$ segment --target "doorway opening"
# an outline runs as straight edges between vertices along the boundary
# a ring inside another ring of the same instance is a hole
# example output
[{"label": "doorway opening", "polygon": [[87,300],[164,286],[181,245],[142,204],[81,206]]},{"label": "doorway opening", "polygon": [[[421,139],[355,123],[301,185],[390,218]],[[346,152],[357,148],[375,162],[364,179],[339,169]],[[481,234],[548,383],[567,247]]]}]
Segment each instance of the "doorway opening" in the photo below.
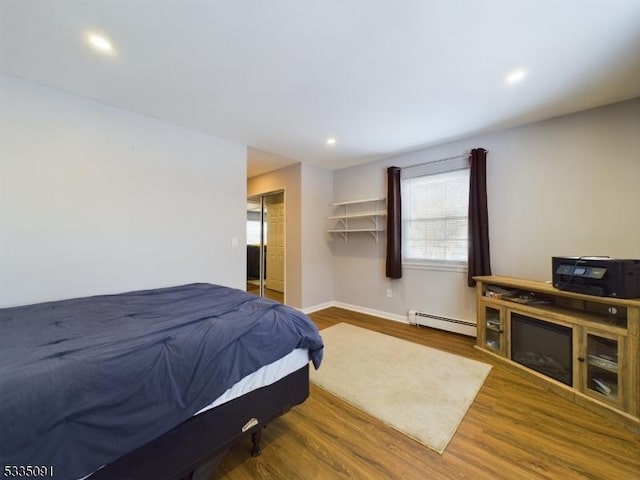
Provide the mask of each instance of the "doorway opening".
[{"label": "doorway opening", "polygon": [[247,291],[256,295],[285,303],[285,199],[284,190],[262,194],[247,198]]}]

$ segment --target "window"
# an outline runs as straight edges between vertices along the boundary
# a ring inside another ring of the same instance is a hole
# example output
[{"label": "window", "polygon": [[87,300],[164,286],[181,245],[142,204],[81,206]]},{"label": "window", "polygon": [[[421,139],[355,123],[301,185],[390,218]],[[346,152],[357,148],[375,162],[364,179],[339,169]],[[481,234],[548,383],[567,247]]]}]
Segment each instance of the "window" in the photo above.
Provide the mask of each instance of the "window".
[{"label": "window", "polygon": [[[260,225],[262,223],[258,220],[247,220],[247,244],[252,245],[261,245],[260,230]],[[265,244],[266,242],[266,222],[264,226],[265,232],[264,231],[265,238]]]},{"label": "window", "polygon": [[427,265],[431,267],[443,267],[447,269],[456,269],[466,267],[468,255],[468,207],[469,185],[469,167],[448,171],[414,175],[403,175],[402,184],[402,211],[403,263],[409,265]]}]

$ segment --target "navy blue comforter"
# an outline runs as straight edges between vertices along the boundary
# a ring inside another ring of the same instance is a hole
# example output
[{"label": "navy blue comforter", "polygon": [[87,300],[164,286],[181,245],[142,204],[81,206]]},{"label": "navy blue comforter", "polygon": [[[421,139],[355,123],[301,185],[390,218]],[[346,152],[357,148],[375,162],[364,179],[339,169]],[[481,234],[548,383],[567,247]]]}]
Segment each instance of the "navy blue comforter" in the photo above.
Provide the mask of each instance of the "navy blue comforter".
[{"label": "navy blue comforter", "polygon": [[234,289],[208,284],[194,284],[177,287],[75,299],[13,308],[0,309],[0,476],[6,465],[52,465],[56,479],[76,479],[161,435],[190,417],[243,377],[299,348],[307,348],[316,369],[322,360],[322,341],[314,324],[303,314],[294,309]]}]

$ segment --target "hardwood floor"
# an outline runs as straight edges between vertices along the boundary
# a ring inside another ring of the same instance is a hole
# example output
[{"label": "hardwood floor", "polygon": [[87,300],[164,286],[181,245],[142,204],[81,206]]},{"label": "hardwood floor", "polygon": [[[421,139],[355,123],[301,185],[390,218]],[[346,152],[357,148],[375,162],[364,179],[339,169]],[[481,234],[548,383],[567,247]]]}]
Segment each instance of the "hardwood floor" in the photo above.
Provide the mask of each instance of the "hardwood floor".
[{"label": "hardwood floor", "polygon": [[[331,308],[310,315],[320,329],[341,322],[345,322],[460,355],[493,364],[493,369],[443,455],[439,455],[334,396],[312,385],[309,399],[272,423],[263,431],[262,456],[252,459],[249,454],[250,438],[235,446],[223,459],[213,480],[277,479],[589,479],[626,480],[640,479],[640,436],[527,381],[505,369],[473,348],[475,339],[428,328],[420,328],[335,308]],[[429,366],[425,365],[425,375],[429,375]]]},{"label": "hardwood floor", "polygon": [[[266,288],[264,290],[264,297],[268,298],[281,303],[284,303],[284,294],[285,293],[270,289]],[[259,290],[260,290],[259,286],[252,283],[247,282],[246,285],[247,292],[259,296]]]}]

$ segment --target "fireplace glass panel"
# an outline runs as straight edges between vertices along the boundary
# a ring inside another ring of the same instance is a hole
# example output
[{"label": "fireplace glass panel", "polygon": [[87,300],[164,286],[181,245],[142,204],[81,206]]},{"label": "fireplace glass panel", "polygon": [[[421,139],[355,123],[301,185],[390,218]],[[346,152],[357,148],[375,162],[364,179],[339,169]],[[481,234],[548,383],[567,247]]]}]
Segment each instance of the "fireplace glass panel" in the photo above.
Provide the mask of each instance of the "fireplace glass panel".
[{"label": "fireplace glass panel", "polygon": [[564,326],[553,324],[520,314],[511,313],[511,356],[512,360],[540,373],[557,380],[569,386],[573,386],[572,377],[572,329]]}]

